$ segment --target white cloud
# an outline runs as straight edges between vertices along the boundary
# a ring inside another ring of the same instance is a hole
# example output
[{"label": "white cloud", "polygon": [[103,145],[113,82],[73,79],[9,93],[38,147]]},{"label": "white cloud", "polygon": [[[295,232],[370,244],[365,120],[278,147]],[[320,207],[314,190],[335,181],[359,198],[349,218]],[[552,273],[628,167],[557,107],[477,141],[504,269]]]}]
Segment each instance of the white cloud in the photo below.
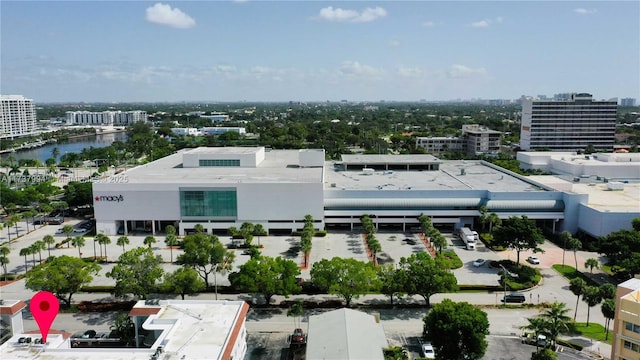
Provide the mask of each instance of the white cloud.
[{"label": "white cloud", "polygon": [[374,80],[380,78],[384,73],[383,69],[376,68],[372,66],[361,64],[356,61],[344,61],[340,67],[339,72],[340,74],[345,76],[356,77]]},{"label": "white cloud", "polygon": [[395,39],[393,39],[389,42],[389,46],[393,47],[397,47],[401,45],[400,41]]},{"label": "white cloud", "polygon": [[453,64],[450,68],[447,73],[448,77],[453,79],[468,78],[476,76],[481,76],[486,75],[487,71],[483,68],[478,68],[474,69],[467,66],[458,64]]},{"label": "white cloud", "polygon": [[421,26],[426,27],[434,27],[435,25],[436,24],[432,21],[426,21],[421,23]]},{"label": "white cloud", "polygon": [[348,22],[357,23],[370,22],[384,17],[388,14],[385,9],[381,7],[367,8],[360,12],[353,10],[338,8],[334,8],[330,6],[320,10],[318,17],[321,20],[332,22]]},{"label": "white cloud", "polygon": [[493,19],[482,19],[482,20],[470,23],[468,26],[478,28],[483,28],[488,27],[494,24],[499,24],[503,22],[504,18],[499,16],[492,20]]},{"label": "white cloud", "polygon": [[399,76],[407,78],[418,78],[423,76],[424,74],[423,70],[417,67],[398,66],[400,67],[397,67],[396,72]]},{"label": "white cloud", "polygon": [[581,8],[577,8],[573,10],[576,13],[583,15],[587,15],[596,13],[598,11],[595,9],[589,9]]},{"label": "white cloud", "polygon": [[150,22],[162,25],[166,25],[171,27],[184,29],[194,27],[196,23],[194,19],[177,8],[172,9],[170,5],[159,3],[156,4],[146,9],[146,20]]}]

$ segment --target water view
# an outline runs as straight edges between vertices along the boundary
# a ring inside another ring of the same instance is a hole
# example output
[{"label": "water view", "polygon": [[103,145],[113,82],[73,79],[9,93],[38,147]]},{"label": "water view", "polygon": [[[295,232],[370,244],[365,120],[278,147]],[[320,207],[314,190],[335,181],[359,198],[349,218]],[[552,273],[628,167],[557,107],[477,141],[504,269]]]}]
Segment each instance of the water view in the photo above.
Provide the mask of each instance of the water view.
[{"label": "water view", "polygon": [[[65,154],[74,152],[79,153],[85,148],[93,147],[98,148],[109,146],[116,140],[122,141],[126,141],[128,135],[124,132],[112,133],[86,137],[71,139],[63,143],[58,143],[48,144],[38,148],[18,151],[12,154],[15,159],[37,159],[44,163],[47,159],[52,157],[52,150],[57,147],[59,151],[60,156],[58,159]],[[5,160],[11,153],[2,154],[2,159]]]}]

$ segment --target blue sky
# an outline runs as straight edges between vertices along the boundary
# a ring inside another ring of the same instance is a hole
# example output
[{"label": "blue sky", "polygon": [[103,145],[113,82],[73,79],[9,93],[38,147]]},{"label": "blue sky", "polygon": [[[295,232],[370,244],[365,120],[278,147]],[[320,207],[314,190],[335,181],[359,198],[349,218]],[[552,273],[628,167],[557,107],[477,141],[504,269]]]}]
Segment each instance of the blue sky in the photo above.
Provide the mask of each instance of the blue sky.
[{"label": "blue sky", "polygon": [[396,1],[390,2],[258,1],[4,1],[0,3],[1,36],[0,91],[4,94],[22,94],[39,102],[82,101],[257,101],[394,100],[511,99],[526,95],[551,95],[562,92],[590,92],[598,99],[632,97],[640,99],[640,2],[522,1]]}]

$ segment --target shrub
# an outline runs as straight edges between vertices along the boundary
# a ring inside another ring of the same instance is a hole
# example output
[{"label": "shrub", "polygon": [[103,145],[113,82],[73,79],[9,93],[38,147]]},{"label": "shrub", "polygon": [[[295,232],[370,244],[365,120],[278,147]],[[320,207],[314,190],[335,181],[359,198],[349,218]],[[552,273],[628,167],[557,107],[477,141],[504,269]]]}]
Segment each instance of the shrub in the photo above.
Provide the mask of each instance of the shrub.
[{"label": "shrub", "polygon": [[83,301],[78,304],[78,311],[83,312],[100,312],[123,311],[127,311],[131,310],[136,303],[136,301],[107,302],[95,302]]},{"label": "shrub", "polygon": [[492,234],[490,233],[482,233],[481,235],[480,233],[480,238],[483,242],[487,248],[489,248],[495,251],[504,251],[505,249],[504,247],[500,245],[496,245]]},{"label": "shrub", "polygon": [[442,259],[448,269],[455,269],[460,268],[464,265],[460,259],[454,251],[449,249],[450,250],[443,250],[442,252],[437,254],[437,257]]}]

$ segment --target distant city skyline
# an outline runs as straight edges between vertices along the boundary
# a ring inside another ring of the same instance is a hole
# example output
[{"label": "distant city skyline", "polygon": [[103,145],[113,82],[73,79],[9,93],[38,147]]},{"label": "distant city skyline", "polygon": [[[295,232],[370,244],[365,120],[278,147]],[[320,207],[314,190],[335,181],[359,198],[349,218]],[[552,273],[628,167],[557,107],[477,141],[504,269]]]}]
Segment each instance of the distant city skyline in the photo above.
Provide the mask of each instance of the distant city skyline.
[{"label": "distant city skyline", "polygon": [[506,99],[571,92],[593,93],[594,99],[640,98],[640,3],[636,1],[493,1],[427,1],[387,2],[257,1],[179,1],[167,2],[123,1],[2,1],[1,32],[0,93],[22,95],[37,102],[168,102],[191,101],[229,102],[242,101],[396,101],[446,101],[458,99]]}]

